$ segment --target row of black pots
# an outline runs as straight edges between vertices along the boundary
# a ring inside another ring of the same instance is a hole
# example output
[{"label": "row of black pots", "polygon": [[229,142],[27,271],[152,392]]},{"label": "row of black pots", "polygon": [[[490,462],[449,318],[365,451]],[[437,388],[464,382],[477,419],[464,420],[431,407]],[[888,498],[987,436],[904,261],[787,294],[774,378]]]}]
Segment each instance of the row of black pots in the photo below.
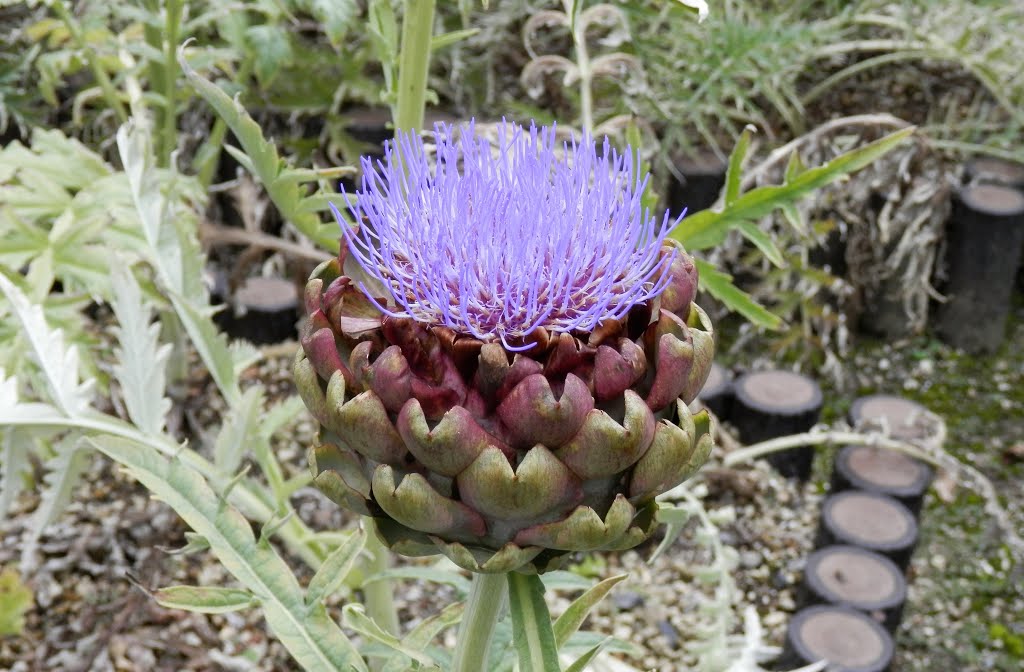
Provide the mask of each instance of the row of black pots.
[{"label": "row of black pots", "polygon": [[[917,518],[934,473],[929,466],[903,453],[864,445],[842,447],[834,461],[829,496],[823,501],[814,552],[807,559],[799,595],[800,609],[789,622],[785,650],[777,662],[780,669],[789,669],[829,659],[831,670],[847,672],[881,672],[889,669],[895,650],[894,636],[906,601],[908,569],[918,536]],[[817,420],[822,401],[821,390],[812,379],[786,371],[763,371],[745,375],[732,382],[727,371],[716,365],[700,400],[721,418],[736,426],[742,443],[749,444],[809,430]],[[891,437],[911,441],[919,436],[924,407],[893,395],[873,395],[857,399],[851,406],[849,421],[854,427],[883,426]],[[768,460],[783,474],[805,480],[811,475],[812,448],[799,448],[772,455]]]}]

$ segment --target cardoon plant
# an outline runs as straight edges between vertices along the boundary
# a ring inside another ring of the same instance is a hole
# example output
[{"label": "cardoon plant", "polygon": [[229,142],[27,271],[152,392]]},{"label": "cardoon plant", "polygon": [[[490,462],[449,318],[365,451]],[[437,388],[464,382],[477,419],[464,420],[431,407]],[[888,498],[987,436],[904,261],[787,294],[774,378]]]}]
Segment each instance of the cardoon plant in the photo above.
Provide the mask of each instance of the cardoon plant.
[{"label": "cardoon plant", "polygon": [[491,143],[472,126],[435,128],[434,158],[417,135],[399,133],[382,162],[362,161],[362,184],[349,208],[357,225],[351,228],[335,209],[345,240],[340,257],[316,268],[306,287],[307,320],[294,374],[304,401],[321,424],[320,442],[309,450],[316,485],[338,504],[374,519],[382,542],[406,556],[442,553],[463,568],[480,574],[539,573],[556,566],[572,551],[628,549],[647,539],[655,527],[656,496],[693,475],[712,447],[707,413],[691,414],[687,405],[702,387],[712,362],[713,340],[709,319],[693,301],[698,277],[691,259],[667,235],[676,221],[654,218],[640,203],[646,183],[631,152],[619,154],[606,141],[557,142],[554,129],[504,123]]}]

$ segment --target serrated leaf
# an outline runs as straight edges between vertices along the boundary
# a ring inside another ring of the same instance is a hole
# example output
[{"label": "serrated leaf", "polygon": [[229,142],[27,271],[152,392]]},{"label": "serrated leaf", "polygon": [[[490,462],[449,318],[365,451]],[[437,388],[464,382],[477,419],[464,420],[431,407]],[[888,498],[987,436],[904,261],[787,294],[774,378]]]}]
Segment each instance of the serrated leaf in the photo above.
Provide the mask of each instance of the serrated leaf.
[{"label": "serrated leaf", "polygon": [[176,314],[228,404],[235,404],[241,395],[234,369],[234,362],[225,337],[213,325],[200,279],[201,255],[190,235],[172,215],[181,214],[172,212],[154,168],[151,143],[144,124],[129,123],[122,126],[117,132],[117,144],[138,216],[149,248],[147,257],[157,272],[162,291],[171,302]]},{"label": "serrated leaf", "polygon": [[678,240],[691,252],[715,246],[722,242],[730,229],[743,221],[753,221],[770,214],[785,203],[792,203],[808,195],[815,190],[865,167],[909,138],[916,128],[908,127],[868,144],[845,153],[821,166],[808,169],[784,185],[770,185],[758,187],[741,195],[720,211],[704,210],[684,219],[669,235]]},{"label": "serrated leaf", "polygon": [[54,445],[55,456],[46,463],[47,471],[44,478],[40,494],[40,502],[31,520],[27,538],[22,549],[22,567],[34,567],[34,560],[38,542],[45,528],[57,519],[66,507],[74,488],[91,461],[92,452],[84,448],[79,435],[73,433],[66,436]]},{"label": "serrated leaf", "polygon": [[153,435],[162,434],[171,403],[164,394],[166,387],[166,364],[172,346],[159,343],[160,324],[152,321],[152,310],[143,302],[140,287],[131,272],[122,264],[113,264],[111,270],[113,297],[112,306],[119,325],[116,330],[118,339],[117,356],[113,369],[120,386],[129,417],[140,430]]},{"label": "serrated leaf", "polygon": [[401,640],[382,629],[375,621],[366,615],[364,605],[354,603],[346,605],[343,609],[343,618],[346,626],[368,638],[384,645],[423,665],[432,666],[435,661],[428,655],[421,650],[406,646]]},{"label": "serrated leaf", "polygon": [[310,12],[318,21],[321,25],[332,46],[337,49],[344,45],[349,28],[359,12],[359,8],[355,0],[306,0],[306,4]]},{"label": "serrated leaf", "polygon": [[293,395],[265,409],[260,424],[260,433],[268,439],[278,432],[281,428],[302,415],[306,406],[300,397]]},{"label": "serrated leaf", "polygon": [[173,509],[197,533],[206,538],[212,551],[228,571],[259,599],[269,627],[300,665],[307,669],[368,672],[366,665],[351,642],[321,606],[307,610],[300,587],[290,568],[269,544],[257,542],[248,521],[233,507],[218,497],[199,473],[177,460],[168,460],[147,445],[115,437],[103,436],[88,439],[102,452],[122,465],[130,474]]},{"label": "serrated leaf", "polygon": [[253,58],[254,72],[261,85],[264,89],[269,87],[282,68],[293,64],[294,56],[288,31],[281,25],[275,23],[250,26],[245,32],[247,46]]},{"label": "serrated leaf", "polygon": [[513,640],[519,662],[520,672],[558,672],[560,668],[555,637],[548,608],[544,600],[544,585],[538,576],[510,572],[507,576],[510,610],[513,627]]},{"label": "serrated leaf", "polygon": [[254,443],[261,434],[261,421],[263,409],[264,395],[262,385],[253,385],[244,392],[236,403],[232,404],[215,440],[213,453],[215,466],[222,474],[233,474],[238,468],[246,449]]},{"label": "serrated leaf", "polygon": [[366,533],[364,529],[360,528],[350,534],[347,541],[334,550],[325,560],[310,581],[306,593],[306,604],[313,605],[321,602],[336,591],[345,580],[366,542]]},{"label": "serrated leaf", "polygon": [[562,647],[579,628],[592,610],[611,590],[616,585],[627,578],[628,574],[621,574],[604,580],[590,588],[582,595],[575,600],[571,604],[555,622],[553,628],[555,643],[558,648]]},{"label": "serrated leaf", "polygon": [[43,372],[52,401],[67,415],[80,415],[89,408],[92,395],[93,380],[79,382],[78,369],[79,362],[77,350],[74,346],[65,346],[62,330],[50,328],[46,321],[42,307],[32,303],[24,293],[0,272],[0,289],[9,301],[14,315],[20,324],[22,332],[28,340],[36,361]]},{"label": "serrated leaf", "polygon": [[223,587],[176,585],[160,589],[154,592],[153,597],[163,607],[190,611],[195,613],[214,614],[228,613],[258,605],[258,599],[250,591]]},{"label": "serrated leaf", "polygon": [[783,320],[755,301],[750,295],[736,287],[732,282],[731,276],[718,270],[710,264],[700,259],[695,259],[695,264],[698,269],[700,287],[708,292],[731,310],[738,312],[757,326],[767,329],[779,329],[783,324]]},{"label": "serrated leaf", "polygon": [[178,51],[178,60],[183,72],[193,87],[227,124],[238,139],[251,163],[253,174],[265,187],[269,196],[284,218],[319,246],[336,255],[340,248],[340,232],[322,227],[320,219],[316,214],[303,209],[304,201],[302,187],[291,179],[278,179],[283,166],[274,146],[263,137],[262,130],[236,99],[232,99],[224,91],[195,72],[184,58],[184,48]]}]

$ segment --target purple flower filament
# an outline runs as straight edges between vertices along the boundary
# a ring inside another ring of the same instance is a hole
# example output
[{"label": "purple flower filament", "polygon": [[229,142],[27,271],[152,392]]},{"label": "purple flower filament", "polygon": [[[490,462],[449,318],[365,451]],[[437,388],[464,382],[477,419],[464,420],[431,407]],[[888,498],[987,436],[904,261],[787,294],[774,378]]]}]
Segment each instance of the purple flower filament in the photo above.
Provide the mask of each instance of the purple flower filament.
[{"label": "purple flower filament", "polygon": [[524,129],[513,122],[497,126],[497,145],[475,135],[474,123],[463,128],[436,125],[436,160],[431,162],[420,136],[401,133],[387,146],[384,163],[362,158],[362,184],[355,203],[347,203],[359,229],[351,229],[334,209],[351,254],[390,294],[388,305],[380,305],[363,284],[359,286],[384,313],[450,328],[485,341],[500,340],[510,351],[538,326],[554,332],[590,332],[604,320],[623,318],[631,307],[656,297],[669,282],[665,272],[675,254],[661,254],[662,242],[675,223],[666,213],[659,227],[640,201],[649,176],[638,176],[632,153],[618,154],[605,139],[601,154],[588,136],[580,143],[556,143],[554,127]]}]

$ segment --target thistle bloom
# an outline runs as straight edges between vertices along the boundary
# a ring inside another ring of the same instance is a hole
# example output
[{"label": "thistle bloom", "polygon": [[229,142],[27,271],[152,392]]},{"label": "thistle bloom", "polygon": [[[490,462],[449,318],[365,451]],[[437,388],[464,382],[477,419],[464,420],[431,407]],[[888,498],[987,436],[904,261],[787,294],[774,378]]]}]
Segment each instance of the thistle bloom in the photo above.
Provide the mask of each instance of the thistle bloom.
[{"label": "thistle bloom", "polygon": [[534,344],[514,346],[541,325],[554,333],[594,330],[604,320],[620,320],[631,308],[660,294],[669,281],[665,272],[676,253],[663,255],[660,250],[672,223],[666,213],[659,227],[640,202],[648,178],[638,175],[631,152],[620,156],[605,140],[600,154],[591,140],[558,146],[553,128],[525,130],[514,123],[497,127],[497,146],[476,135],[473,123],[456,135],[452,127],[437,126],[436,166],[432,169],[419,135],[399,134],[396,145],[388,146],[384,163],[376,171],[370,159],[362,159],[363,185],[356,204],[348,203],[355,220],[365,222],[355,234],[339,217],[349,250],[362,267],[386,289],[394,304],[387,308],[368,295],[383,313],[449,328],[487,342],[497,339],[509,350],[526,349]]},{"label": "thistle bloom", "polygon": [[698,277],[691,259],[667,235],[672,223],[666,216],[659,224],[639,204],[647,177],[639,175],[630,153],[619,155],[605,142],[601,151],[586,137],[581,144],[556,144],[554,130],[503,124],[492,146],[471,125],[458,132],[439,126],[434,162],[419,138],[401,135],[376,167],[364,158],[362,187],[350,207],[359,227],[342,226],[346,240],[340,257],[316,268],[306,286],[307,319],[293,372],[300,395],[322,426],[318,442],[309,450],[315,485],[340,505],[375,519],[378,534],[391,549],[409,555],[440,553],[475,572],[547,571],[570,551],[631,548],[649,536],[655,527],[655,496],[688,478],[706,459],[712,443],[708,415],[687,409],[709,373],[714,345],[709,320],[693,301]]}]

